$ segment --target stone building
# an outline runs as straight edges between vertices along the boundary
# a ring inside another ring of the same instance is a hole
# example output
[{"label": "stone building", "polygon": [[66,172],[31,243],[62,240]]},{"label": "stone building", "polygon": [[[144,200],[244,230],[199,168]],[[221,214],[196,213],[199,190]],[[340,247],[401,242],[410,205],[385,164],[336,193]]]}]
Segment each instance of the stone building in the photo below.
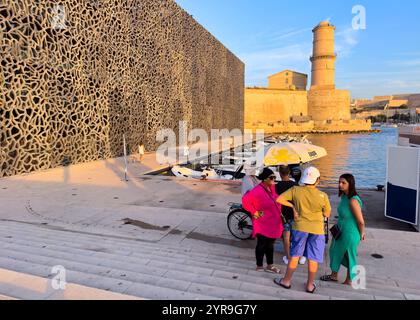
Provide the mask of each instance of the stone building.
[{"label": "stone building", "polygon": [[268,77],[268,88],[273,89],[280,89],[301,90],[306,90],[307,86],[308,79],[308,75],[294,71],[290,70],[285,70],[275,74]]},{"label": "stone building", "polygon": [[[367,131],[371,129],[370,121],[351,119],[350,102],[350,92],[346,90],[337,90],[335,84],[335,63],[337,56],[334,50],[334,39],[335,27],[325,20],[314,28],[313,54],[310,60],[312,64],[311,77],[311,86],[308,92],[296,90],[297,86],[287,88],[286,74],[291,73],[290,69],[283,71],[269,78],[269,88],[245,88],[245,128],[253,130],[263,129],[268,133],[288,133],[322,131],[342,132]],[[304,76],[300,76],[301,89],[307,87],[303,80]]]},{"label": "stone building", "polygon": [[418,112],[417,111],[420,107],[420,94],[398,94],[396,95],[380,96],[376,96],[372,99],[361,99],[357,105],[357,109],[355,115],[356,119],[366,119],[372,117],[384,116],[388,117],[393,117],[399,114],[404,115],[410,115],[412,120],[416,120]]},{"label": "stone building", "polygon": [[209,132],[212,128],[243,129],[244,89],[244,64],[186,12],[172,0],[117,0],[113,1],[63,0],[59,2],[47,0],[21,0],[17,1],[0,1],[0,83],[0,177],[56,167],[66,163],[78,163],[121,156],[123,152],[123,137],[125,133],[129,149],[134,150],[142,141],[150,151],[157,147],[156,134],[160,129],[169,128],[178,132],[179,121],[187,121],[190,128],[203,128]]}]

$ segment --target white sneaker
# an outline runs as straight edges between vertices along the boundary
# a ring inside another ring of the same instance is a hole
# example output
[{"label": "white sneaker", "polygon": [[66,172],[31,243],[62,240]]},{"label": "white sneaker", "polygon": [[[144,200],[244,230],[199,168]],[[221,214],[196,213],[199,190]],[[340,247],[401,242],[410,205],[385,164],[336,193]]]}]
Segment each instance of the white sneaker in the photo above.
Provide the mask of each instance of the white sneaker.
[{"label": "white sneaker", "polygon": [[286,255],[285,257],[284,255],[283,260],[284,264],[287,265],[289,264],[289,261]]},{"label": "white sneaker", "polygon": [[302,265],[304,265],[305,264],[307,260],[306,257],[302,256],[299,260],[299,264]]}]

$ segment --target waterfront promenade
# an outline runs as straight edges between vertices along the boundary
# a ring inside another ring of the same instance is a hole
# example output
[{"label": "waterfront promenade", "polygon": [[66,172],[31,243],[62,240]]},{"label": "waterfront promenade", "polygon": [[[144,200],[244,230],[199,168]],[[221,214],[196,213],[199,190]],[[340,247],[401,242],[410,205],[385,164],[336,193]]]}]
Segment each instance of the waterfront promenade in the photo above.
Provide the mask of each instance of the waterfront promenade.
[{"label": "waterfront promenade", "polygon": [[[367,269],[367,290],[356,290],[331,283],[319,283],[317,294],[311,295],[304,292],[306,267],[299,268],[293,290],[287,291],[272,284],[273,275],[254,272],[254,241],[236,241],[229,233],[226,222],[229,201],[240,201],[240,182],[221,181],[210,182],[162,176],[145,176],[144,173],[163,168],[155,160],[155,154],[146,154],[143,164],[129,163],[128,182],[124,180],[124,162],[122,158],[58,168],[31,174],[0,179],[0,268],[46,279],[51,278],[51,268],[56,265],[63,265],[67,271],[67,281],[76,285],[147,299],[420,299],[420,279],[417,274],[420,264],[420,235],[403,224],[383,218],[384,193],[364,189],[361,194],[366,203],[367,241],[360,246],[359,263]],[[16,299],[55,298],[51,295],[39,295],[22,287],[5,284],[0,280],[0,294]],[[328,189],[334,212],[338,204],[335,189]],[[274,260],[280,265],[282,253],[278,252]],[[325,263],[319,270],[319,276],[328,270]],[[383,259],[374,259],[371,254],[383,255]]]}]

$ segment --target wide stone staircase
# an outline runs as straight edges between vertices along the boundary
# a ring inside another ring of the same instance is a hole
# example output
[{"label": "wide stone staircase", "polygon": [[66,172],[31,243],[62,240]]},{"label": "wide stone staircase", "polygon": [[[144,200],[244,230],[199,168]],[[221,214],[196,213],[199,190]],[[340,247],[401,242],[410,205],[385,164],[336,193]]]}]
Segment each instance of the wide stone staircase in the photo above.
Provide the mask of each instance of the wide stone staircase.
[{"label": "wide stone staircase", "polygon": [[[192,242],[167,244],[146,242],[128,238],[95,234],[57,228],[51,226],[10,221],[0,221],[0,268],[51,280],[55,275],[52,271],[53,266],[63,266],[66,271],[66,281],[69,283],[145,299],[173,299],[177,300],[190,299],[197,300],[220,299],[270,300],[293,299],[320,299],[324,300],[337,299],[420,299],[420,284],[413,283],[406,287],[388,278],[369,278],[366,290],[357,290],[334,283],[325,283],[319,282],[316,294],[307,294],[303,288],[306,281],[306,267],[301,266],[295,274],[292,290],[286,290],[273,284],[275,275],[263,272],[255,272],[254,250],[216,245],[203,244],[199,241]],[[47,299],[54,293],[37,295],[18,284],[14,285],[10,279],[3,279],[0,272],[0,296],[18,299]]]}]

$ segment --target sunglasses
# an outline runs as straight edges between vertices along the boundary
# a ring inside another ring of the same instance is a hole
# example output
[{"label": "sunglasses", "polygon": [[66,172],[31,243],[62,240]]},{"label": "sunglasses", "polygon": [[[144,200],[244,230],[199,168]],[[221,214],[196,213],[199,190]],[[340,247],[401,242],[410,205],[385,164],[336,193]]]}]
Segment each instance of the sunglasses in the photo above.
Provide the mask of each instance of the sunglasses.
[{"label": "sunglasses", "polygon": [[274,180],[272,181],[276,180],[276,176],[271,176],[267,178],[270,180]]}]

